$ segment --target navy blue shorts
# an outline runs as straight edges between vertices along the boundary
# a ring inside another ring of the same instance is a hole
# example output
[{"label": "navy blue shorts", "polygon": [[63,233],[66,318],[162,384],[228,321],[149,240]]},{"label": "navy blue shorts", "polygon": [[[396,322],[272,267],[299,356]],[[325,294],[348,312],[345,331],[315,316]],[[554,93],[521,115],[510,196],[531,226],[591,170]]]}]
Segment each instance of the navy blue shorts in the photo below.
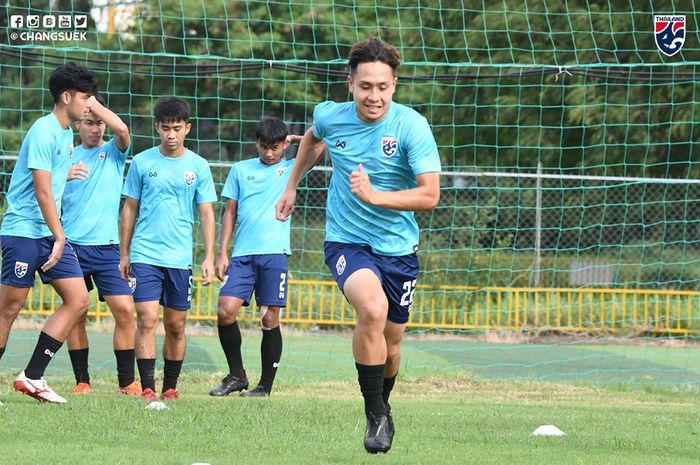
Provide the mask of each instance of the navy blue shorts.
[{"label": "navy blue shorts", "polygon": [[265,255],[252,255],[236,257],[232,257],[228,270],[221,287],[219,295],[237,297],[243,300],[245,307],[249,305],[253,291],[255,291],[257,306],[265,306],[286,307],[287,288],[288,256],[284,254],[267,254]]},{"label": "navy blue shorts", "polygon": [[158,301],[162,305],[177,310],[189,310],[191,306],[192,288],[192,269],[179,269],[163,267],[139,263],[131,263],[132,276],[135,280],[133,296],[135,303]]},{"label": "navy blue shorts", "polygon": [[324,246],[325,262],[342,292],[346,279],[359,269],[369,269],[378,277],[388,300],[388,319],[398,324],[404,324],[408,322],[419,270],[419,263],[416,253],[403,256],[386,256],[373,253],[368,246],[363,246],[333,242],[325,242]]},{"label": "navy blue shorts", "polygon": [[131,296],[133,291],[130,283],[121,278],[119,269],[120,253],[118,245],[87,246],[83,245],[73,245],[76,254],[83,273],[88,291],[90,291],[95,287],[97,288],[100,300],[104,300],[102,296],[123,295],[127,295]]},{"label": "navy blue shorts", "polygon": [[83,276],[74,251],[70,244],[66,243],[61,258],[51,269],[46,272],[41,271],[41,266],[47,261],[55,242],[53,236],[36,239],[2,235],[0,239],[0,245],[2,252],[2,273],[0,279],[2,284],[20,288],[30,288],[34,286],[35,280],[35,272],[39,272],[41,280],[45,284],[57,279],[75,278]]}]

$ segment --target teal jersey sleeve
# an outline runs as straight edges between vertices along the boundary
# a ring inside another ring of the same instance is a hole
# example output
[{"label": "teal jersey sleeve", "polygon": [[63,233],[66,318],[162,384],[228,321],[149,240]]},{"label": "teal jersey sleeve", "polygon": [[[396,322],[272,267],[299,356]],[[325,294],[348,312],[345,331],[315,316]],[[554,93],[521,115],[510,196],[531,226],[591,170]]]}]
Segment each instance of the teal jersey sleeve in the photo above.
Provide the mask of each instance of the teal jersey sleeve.
[{"label": "teal jersey sleeve", "polygon": [[122,195],[128,197],[138,200],[141,198],[141,190],[142,186],[141,181],[141,177],[139,171],[139,159],[134,157],[129,167],[122,191]]},{"label": "teal jersey sleeve", "polygon": [[238,200],[239,194],[238,175],[237,177],[239,163],[235,163],[231,168],[228,175],[223,188],[222,193],[222,197],[227,199]]},{"label": "teal jersey sleeve", "polygon": [[217,196],[210,167],[207,161],[200,157],[198,165],[198,169],[199,173],[195,199],[196,203],[199,204],[217,202]]}]

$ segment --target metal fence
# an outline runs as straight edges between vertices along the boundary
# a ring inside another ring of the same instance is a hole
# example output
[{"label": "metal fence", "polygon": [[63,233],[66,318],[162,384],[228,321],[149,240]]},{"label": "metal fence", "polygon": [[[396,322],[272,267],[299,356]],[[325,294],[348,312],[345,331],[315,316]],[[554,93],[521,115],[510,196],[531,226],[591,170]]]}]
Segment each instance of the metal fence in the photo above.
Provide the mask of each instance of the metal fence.
[{"label": "metal fence", "polygon": [[[444,330],[600,332],[628,335],[647,334],[672,334],[683,335],[700,334],[700,292],[680,290],[652,290],[569,288],[528,288],[418,285],[408,324],[409,328]],[[355,325],[354,311],[333,281],[309,281],[291,280],[289,284],[288,305],[281,315],[282,323],[313,327],[317,326],[334,327]],[[218,285],[203,287],[196,278],[192,309],[187,316],[189,320],[212,326],[216,326],[216,302],[218,294]],[[44,317],[51,314],[61,300],[49,285],[39,285],[30,292],[27,308],[21,313],[22,317]],[[99,322],[112,317],[105,303],[94,301],[88,313],[89,320]],[[242,308],[239,318],[243,321],[254,321],[258,318],[257,307]]]}]

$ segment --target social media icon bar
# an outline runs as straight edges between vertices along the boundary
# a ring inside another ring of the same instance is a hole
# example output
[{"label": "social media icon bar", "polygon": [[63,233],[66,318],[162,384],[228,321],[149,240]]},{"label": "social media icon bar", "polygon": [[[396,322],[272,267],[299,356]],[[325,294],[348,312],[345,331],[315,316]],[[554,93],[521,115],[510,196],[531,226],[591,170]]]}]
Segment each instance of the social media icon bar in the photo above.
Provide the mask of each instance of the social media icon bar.
[{"label": "social media icon bar", "polygon": [[53,15],[44,15],[42,19],[42,24],[43,28],[55,28],[56,26],[56,17]]},{"label": "social media icon bar", "polygon": [[40,25],[40,20],[39,15],[27,15],[26,20],[26,24],[28,28],[38,28]]},{"label": "social media icon bar", "polygon": [[73,19],[74,24],[75,28],[86,29],[88,23],[87,19],[87,15],[75,15]]},{"label": "social media icon bar", "polygon": [[58,18],[58,27],[61,28],[71,28],[72,26],[72,16],[70,15],[59,15]]}]

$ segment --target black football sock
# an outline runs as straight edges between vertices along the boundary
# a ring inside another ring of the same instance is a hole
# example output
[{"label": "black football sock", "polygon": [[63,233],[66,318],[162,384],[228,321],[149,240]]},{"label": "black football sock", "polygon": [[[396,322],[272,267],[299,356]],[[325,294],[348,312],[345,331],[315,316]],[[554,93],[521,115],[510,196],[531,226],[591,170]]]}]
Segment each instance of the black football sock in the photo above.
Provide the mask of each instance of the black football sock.
[{"label": "black football sock", "polygon": [[83,349],[69,350],[69,355],[75,376],[76,384],[81,383],[90,383],[90,379],[88,369],[88,364],[89,348],[85,348]]},{"label": "black football sock", "polygon": [[244,375],[244,371],[241,352],[241,347],[242,339],[239,327],[237,321],[229,325],[218,326],[218,331],[220,343],[226,357],[229,368],[229,373],[240,378]]},{"label": "black football sock", "polygon": [[156,359],[138,359],[136,360],[140,377],[142,388],[144,390],[149,388],[155,392],[155,367]]},{"label": "black football sock", "polygon": [[261,353],[262,371],[260,380],[258,384],[262,387],[269,393],[272,391],[272,387],[278,367],[282,352],[283,343],[280,326],[268,330],[262,329]]},{"label": "black football sock", "polygon": [[385,404],[387,404],[391,393],[395,384],[396,379],[397,375],[392,376],[394,377],[388,378],[383,378],[383,388],[382,397]]},{"label": "black football sock", "polygon": [[172,360],[164,359],[164,375],[162,393],[170,389],[176,389],[178,379],[180,374],[183,361],[181,360]]},{"label": "black football sock", "polygon": [[6,347],[0,347],[0,359],[1,359],[5,351]]},{"label": "black football sock", "polygon": [[356,367],[358,374],[358,380],[362,394],[364,398],[366,416],[372,415],[377,416],[386,415],[386,407],[382,398],[384,364],[378,365],[363,365],[356,362]]},{"label": "black football sock", "polygon": [[128,349],[124,350],[113,350],[116,358],[118,379],[119,386],[122,388],[127,386],[134,382],[135,378],[134,362],[135,360],[135,349]]},{"label": "black football sock", "polygon": [[42,331],[39,336],[36,346],[28,364],[24,371],[27,378],[36,380],[42,378],[48,365],[56,353],[61,347],[63,343],[56,340],[44,332]]}]

